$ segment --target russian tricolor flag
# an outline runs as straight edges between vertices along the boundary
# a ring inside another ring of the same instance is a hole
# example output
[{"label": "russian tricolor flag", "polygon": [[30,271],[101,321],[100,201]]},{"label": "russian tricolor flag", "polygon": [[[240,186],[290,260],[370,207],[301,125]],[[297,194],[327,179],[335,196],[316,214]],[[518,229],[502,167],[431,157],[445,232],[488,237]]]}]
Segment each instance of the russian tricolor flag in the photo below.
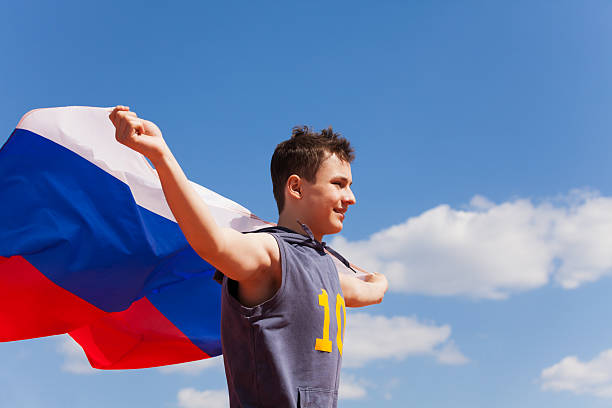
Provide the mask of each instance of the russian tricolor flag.
[{"label": "russian tricolor flag", "polygon": [[[83,348],[92,366],[103,369],[143,368],[195,360],[220,354],[220,286],[212,279],[214,268],[199,257],[188,244],[167,205],[156,172],[143,156],[116,142],[113,127],[108,117],[111,109],[84,107],[66,107],[35,110],[25,115],[0,151],[0,342],[65,333],[69,333]],[[266,225],[243,207],[193,182],[194,188],[209,206],[219,225],[246,232]]]}]

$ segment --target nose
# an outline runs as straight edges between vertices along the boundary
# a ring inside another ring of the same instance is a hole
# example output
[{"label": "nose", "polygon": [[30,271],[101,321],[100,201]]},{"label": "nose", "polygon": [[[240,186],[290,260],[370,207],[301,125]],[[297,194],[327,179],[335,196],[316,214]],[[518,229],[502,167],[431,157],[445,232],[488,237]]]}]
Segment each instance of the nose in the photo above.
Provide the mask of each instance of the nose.
[{"label": "nose", "polygon": [[343,201],[348,207],[348,205],[352,205],[356,203],[356,199],[350,187],[347,187],[346,195],[345,196]]}]

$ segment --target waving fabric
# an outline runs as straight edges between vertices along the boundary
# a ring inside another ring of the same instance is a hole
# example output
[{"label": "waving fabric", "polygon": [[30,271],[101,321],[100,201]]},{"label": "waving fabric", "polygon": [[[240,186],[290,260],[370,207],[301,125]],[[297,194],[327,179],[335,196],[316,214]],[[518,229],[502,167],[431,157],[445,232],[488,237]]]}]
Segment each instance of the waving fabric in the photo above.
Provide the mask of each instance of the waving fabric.
[{"label": "waving fabric", "polygon": [[[115,142],[113,126],[108,118],[109,108],[65,107],[35,110],[26,114],[0,151],[0,342],[65,333],[69,333],[83,348],[93,367],[104,369],[143,368],[206,358],[221,354],[219,327],[220,309],[220,286],[212,280],[214,269],[190,248],[167,205],[156,172],[143,156]],[[199,185],[191,184],[209,206],[218,224],[242,231],[256,229],[266,224],[243,207]]]}]

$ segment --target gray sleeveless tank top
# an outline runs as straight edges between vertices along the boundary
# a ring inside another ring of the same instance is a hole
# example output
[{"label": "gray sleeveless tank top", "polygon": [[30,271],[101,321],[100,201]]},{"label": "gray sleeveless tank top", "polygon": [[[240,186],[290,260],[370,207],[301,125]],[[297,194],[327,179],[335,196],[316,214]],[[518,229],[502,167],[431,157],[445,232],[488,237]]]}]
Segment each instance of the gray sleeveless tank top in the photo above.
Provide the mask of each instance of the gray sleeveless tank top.
[{"label": "gray sleeveless tank top", "polygon": [[256,307],[244,307],[236,298],[237,282],[223,276],[221,323],[221,338],[231,407],[316,407],[335,408],[337,404],[338,390],[346,311],[336,267],[321,243],[282,227],[270,227],[255,232],[270,233],[276,240],[280,249],[282,272],[282,283],[276,294],[270,299]]}]

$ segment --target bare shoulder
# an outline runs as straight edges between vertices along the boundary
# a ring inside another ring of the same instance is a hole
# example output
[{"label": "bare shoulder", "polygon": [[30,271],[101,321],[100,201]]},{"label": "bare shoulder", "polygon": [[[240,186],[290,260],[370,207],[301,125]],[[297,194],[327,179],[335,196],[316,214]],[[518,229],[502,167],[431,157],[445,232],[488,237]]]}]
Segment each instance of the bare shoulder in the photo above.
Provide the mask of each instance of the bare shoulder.
[{"label": "bare shoulder", "polygon": [[255,271],[236,280],[238,281],[238,299],[244,306],[254,306],[260,304],[269,299],[275,294],[280,287],[282,282],[282,273],[280,251],[277,241],[271,234],[265,233],[253,233],[249,234],[244,234],[245,246],[258,248],[264,260],[263,262],[258,262],[258,267]]},{"label": "bare shoulder", "polygon": [[280,258],[278,246],[274,238],[268,234],[260,233],[244,234],[229,228],[223,228],[217,249],[209,259],[204,258],[231,279],[239,282],[254,278],[262,272],[274,266]]},{"label": "bare shoulder", "polygon": [[258,247],[265,253],[265,257],[270,260],[264,264],[262,269],[267,269],[274,268],[277,263],[280,267],[280,251],[278,243],[272,235],[268,233],[250,233],[248,234],[244,234],[245,239],[251,242],[251,245]]}]

